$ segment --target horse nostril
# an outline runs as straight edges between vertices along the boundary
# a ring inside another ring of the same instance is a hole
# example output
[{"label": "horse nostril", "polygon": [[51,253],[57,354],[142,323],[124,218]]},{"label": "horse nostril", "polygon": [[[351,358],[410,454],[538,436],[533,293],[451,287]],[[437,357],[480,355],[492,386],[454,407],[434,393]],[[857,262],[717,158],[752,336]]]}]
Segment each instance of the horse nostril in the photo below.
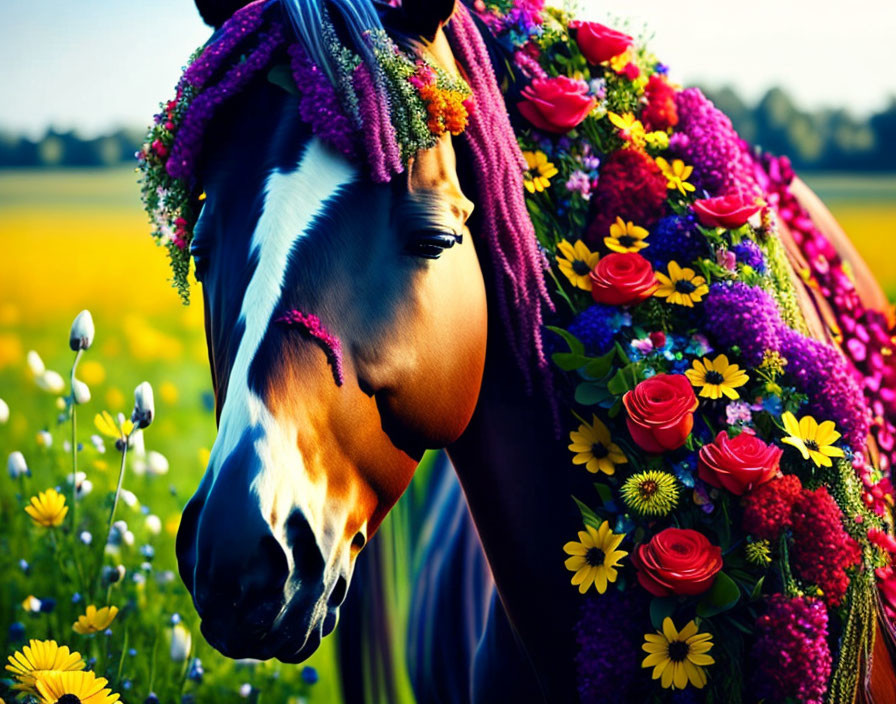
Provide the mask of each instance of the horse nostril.
[{"label": "horse nostril", "polygon": [[366,538],[363,533],[360,531],[356,533],[351,542],[351,551],[354,556],[365,546],[366,542]]},{"label": "horse nostril", "polygon": [[340,606],[345,599],[347,588],[347,581],[344,577],[340,576],[337,580],[331,593],[328,600],[328,607],[333,608]]},{"label": "horse nostril", "polygon": [[322,581],[325,563],[322,553],[318,545],[314,532],[301,510],[294,510],[286,521],[285,528],[287,543],[293,554],[295,565],[294,570],[297,578],[305,584]]}]

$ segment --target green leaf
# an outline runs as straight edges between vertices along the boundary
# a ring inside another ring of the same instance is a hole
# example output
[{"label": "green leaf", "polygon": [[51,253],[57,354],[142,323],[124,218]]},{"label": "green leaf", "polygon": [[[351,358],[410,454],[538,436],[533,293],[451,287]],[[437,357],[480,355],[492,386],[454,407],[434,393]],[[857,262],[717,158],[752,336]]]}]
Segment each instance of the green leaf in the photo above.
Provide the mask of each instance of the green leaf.
[{"label": "green leaf", "polygon": [[575,497],[573,499],[577,505],[581,513],[584,523],[591,526],[596,529],[598,529],[603,521],[585,504]]},{"label": "green leaf", "polygon": [[764,574],[758,581],[751,592],[750,599],[752,601],[758,600],[761,596],[761,591],[765,578]]},{"label": "green leaf", "polygon": [[698,603],[696,611],[697,615],[703,617],[710,617],[724,612],[734,607],[740,598],[740,590],[735,582],[724,572],[719,572],[712,587]]},{"label": "green leaf", "polygon": [[602,379],[609,374],[612,368],[613,361],[617,351],[614,349],[604,355],[593,359],[591,359],[583,369],[583,373],[587,376],[593,379]]},{"label": "green leaf", "polygon": [[582,382],[576,387],[575,394],[575,401],[583,405],[588,406],[599,405],[613,396],[608,392],[606,386],[592,382]]},{"label": "green leaf", "polygon": [[613,395],[620,396],[634,389],[641,380],[640,368],[638,364],[631,364],[618,371],[608,383],[607,387]]},{"label": "green leaf", "polygon": [[561,369],[565,371],[571,371],[579,369],[589,363],[589,358],[583,355],[568,353],[553,353],[552,358],[553,362]]},{"label": "green leaf", "polygon": [[277,64],[271,68],[267,75],[268,81],[293,95],[300,95],[294,80],[290,67],[286,64]]},{"label": "green leaf", "polygon": [[611,488],[607,485],[597,481],[594,486],[602,502],[604,508],[610,510],[615,510],[615,503],[613,497]]},{"label": "green leaf", "polygon": [[668,617],[671,618],[676,609],[677,601],[674,597],[655,597],[651,600],[649,609],[650,613],[650,618],[652,626],[658,630],[661,630],[664,619]]},{"label": "green leaf", "polygon": [[549,330],[561,336],[568,344],[571,353],[579,355],[585,355],[585,350],[584,345],[573,335],[565,329],[553,326],[544,326]]}]

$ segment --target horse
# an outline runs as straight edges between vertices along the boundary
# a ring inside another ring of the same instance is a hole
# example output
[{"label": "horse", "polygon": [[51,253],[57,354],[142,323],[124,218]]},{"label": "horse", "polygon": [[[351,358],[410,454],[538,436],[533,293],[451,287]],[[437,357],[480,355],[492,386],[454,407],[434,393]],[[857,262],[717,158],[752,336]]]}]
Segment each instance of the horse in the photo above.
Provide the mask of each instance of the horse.
[{"label": "horse", "polygon": [[[502,249],[482,236],[490,195],[481,188],[489,176],[510,178],[509,173],[483,174],[468,143],[446,135],[411,158],[404,173],[384,183],[373,181],[353,162],[326,145],[297,117],[297,97],[263,74],[220,109],[204,141],[227,148],[205,151],[200,177],[205,196],[191,247],[203,293],[206,332],[219,429],[205,476],[184,510],[176,542],[181,576],[193,598],[205,638],[224,655],[301,662],[334,630],[359,554],[408,485],[425,450],[444,448],[455,470],[491,577],[480,586],[486,606],[473,630],[480,643],[467,663],[469,690],[456,693],[456,701],[577,701],[574,627],[579,613],[557,548],[581,527],[581,516],[569,496],[583,493],[588,477],[564,471],[569,461],[565,442],[557,434],[549,382],[540,378],[538,342],[519,333],[540,328],[540,259],[534,242],[505,242]],[[445,71],[456,73],[455,46],[448,38],[454,2],[405,1],[400,8],[343,0],[330,5],[347,28],[384,25],[393,35],[412,39]],[[798,197],[852,265],[868,306],[886,299],[822,204],[801,186]],[[883,638],[877,638],[870,701],[884,701],[893,680]],[[299,8],[299,36],[315,37],[322,3],[283,0],[283,8]],[[196,1],[202,13],[216,27],[245,3]],[[814,294],[803,290],[803,311],[814,321],[821,317]],[[465,22],[487,38],[487,31],[461,12],[451,23]]]}]

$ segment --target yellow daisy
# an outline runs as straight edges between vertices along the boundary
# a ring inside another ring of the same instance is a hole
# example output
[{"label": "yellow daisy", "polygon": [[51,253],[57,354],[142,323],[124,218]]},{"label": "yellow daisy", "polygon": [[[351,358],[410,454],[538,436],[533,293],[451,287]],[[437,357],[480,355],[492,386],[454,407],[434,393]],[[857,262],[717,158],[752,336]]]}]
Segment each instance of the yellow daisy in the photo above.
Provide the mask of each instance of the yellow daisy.
[{"label": "yellow daisy", "polygon": [[656,277],[660,284],[659,288],[655,291],[654,296],[667,299],[669,303],[692,308],[695,302],[700,302],[703,296],[708,294],[709,288],[704,277],[697,275],[695,270],[688,267],[681,268],[675,261],[671,261],[668,266],[668,275],[658,271],[656,273]]},{"label": "yellow daisy", "polygon": [[129,419],[125,419],[119,425],[108,411],[102,411],[102,413],[97,414],[94,420],[95,426],[99,432],[113,439],[120,440],[126,439],[134,430],[134,423]]},{"label": "yellow daisy", "polygon": [[593,583],[598,593],[602,594],[606,591],[608,584],[616,581],[618,574],[616,568],[620,559],[629,553],[617,549],[625,534],[615,534],[610,530],[608,521],[604,521],[598,530],[586,525],[586,530],[578,532],[579,542],[572,541],[565,544],[563,549],[570,557],[565,560],[565,567],[574,573],[570,583],[578,586],[580,594],[585,594]]},{"label": "yellow daisy", "polygon": [[558,171],[553,163],[549,162],[546,154],[541,151],[534,152],[530,151],[524,151],[523,156],[526,162],[528,169],[524,175],[524,186],[529,193],[542,192],[550,185],[550,180],[553,176],[557,175]]},{"label": "yellow daisy", "polygon": [[564,239],[557,244],[560,254],[557,259],[557,263],[560,270],[570,281],[575,287],[591,292],[592,285],[589,275],[600,259],[599,253],[590,251],[585,243],[580,240],[576,241],[574,245]]},{"label": "yellow daisy", "polygon": [[79,653],[70,651],[67,646],[58,646],[54,640],[42,641],[32,639],[21,650],[8,657],[6,668],[18,682],[12,688],[32,694],[37,694],[35,683],[36,678],[48,671],[75,671],[84,669],[84,661]]},{"label": "yellow daisy", "polygon": [[99,678],[91,671],[79,672],[48,672],[39,677],[36,684],[41,700],[41,704],[72,704],[76,702],[80,704],[113,704],[119,700],[119,694],[114,694],[106,686],[108,682],[105,678]]},{"label": "yellow daisy", "polygon": [[65,504],[65,497],[59,493],[52,487],[43,492],[39,492],[38,496],[31,498],[30,505],[26,506],[25,510],[36,525],[47,527],[55,527],[61,525],[68,511],[68,507]]},{"label": "yellow daisy", "polygon": [[714,664],[714,659],[708,653],[713,646],[711,633],[698,633],[698,628],[694,620],[690,621],[681,631],[677,631],[671,618],[665,617],[661,631],[646,634],[642,649],[649,654],[642,662],[642,667],[647,668],[653,667],[652,679],[661,679],[662,688],[684,689],[689,683],[701,690],[708,681],[703,667]]},{"label": "yellow daisy", "polygon": [[671,190],[677,189],[683,196],[696,190],[695,186],[687,182],[687,180],[693,172],[693,166],[687,165],[680,159],[676,159],[670,164],[664,157],[657,157],[655,161],[658,166],[667,180],[667,188]]},{"label": "yellow daisy", "polygon": [[610,225],[610,236],[603,239],[604,243],[611,251],[621,253],[638,252],[650,245],[645,240],[648,236],[648,232],[645,228],[635,225],[630,221],[627,222],[618,216],[615,223]]},{"label": "yellow daisy", "polygon": [[739,393],[735,389],[746,384],[749,378],[745,371],[739,368],[738,364],[730,364],[726,354],[720,354],[713,360],[706,358],[693,360],[692,368],[684,372],[693,386],[700,389],[699,396],[715,400],[720,399],[723,395],[734,401],[739,398]]},{"label": "yellow daisy", "polygon": [[611,123],[619,130],[622,137],[637,146],[643,146],[646,136],[646,132],[644,127],[640,120],[636,119],[633,113],[625,113],[621,115],[608,111],[607,116]]},{"label": "yellow daisy", "polygon": [[783,442],[796,448],[801,452],[803,459],[810,459],[819,467],[832,467],[831,457],[844,457],[843,450],[833,445],[842,435],[836,431],[834,421],[825,421],[819,424],[812,416],[804,416],[799,420],[790,412],[785,412],[782,417],[786,432],[790,435],[783,438]]},{"label": "yellow daisy", "polygon": [[73,630],[81,635],[85,635],[103,631],[108,628],[115,618],[119,610],[117,606],[112,606],[104,607],[98,610],[93,604],[86,607],[86,613],[78,617],[78,619],[73,625]]},{"label": "yellow daisy", "polygon": [[608,475],[613,475],[617,465],[627,463],[627,459],[617,444],[613,443],[609,428],[594,414],[592,424],[581,423],[576,431],[571,431],[569,435],[571,443],[568,447],[574,454],[572,462],[576,465],[584,464],[587,470],[592,473],[602,472]]}]

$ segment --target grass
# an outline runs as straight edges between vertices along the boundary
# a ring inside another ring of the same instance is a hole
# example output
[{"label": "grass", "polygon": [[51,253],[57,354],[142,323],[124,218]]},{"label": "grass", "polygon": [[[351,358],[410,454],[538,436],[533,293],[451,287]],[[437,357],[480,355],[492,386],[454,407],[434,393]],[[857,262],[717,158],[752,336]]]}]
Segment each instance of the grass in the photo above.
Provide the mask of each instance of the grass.
[{"label": "grass", "polygon": [[[109,645],[73,634],[67,621],[78,608],[67,603],[76,587],[68,577],[57,574],[46,536],[30,524],[22,509],[30,494],[62,482],[71,465],[61,449],[70,427],[57,424],[56,397],[39,391],[25,372],[25,354],[36,349],[50,368],[65,373],[73,357],[66,344],[69,324],[78,311],[89,307],[97,323],[96,345],[87,354],[80,374],[92,389],[92,401],[80,409],[80,440],[86,445],[81,462],[95,486],[82,512],[101,517],[117,474],[114,449],[100,456],[87,443],[93,415],[101,410],[128,411],[134,387],[146,378],[156,387],[158,419],[146,434],[147,448],[167,456],[171,469],[165,477],[128,476],[124,485],[160,518],[168,529],[154,539],[138,531],[140,511],[122,506],[121,513],[141,541],[151,541],[155,549],[153,574],[176,570],[172,537],[182,508],[202,477],[204,454],[216,435],[200,304],[184,308],[168,283],[169,273],[164,253],[152,243],[138,200],[134,173],[129,170],[0,171],[0,397],[11,406],[10,422],[0,426],[0,459],[13,450],[23,451],[35,476],[18,484],[6,479],[0,486],[3,525],[0,536],[2,631],[6,655],[21,644],[7,635],[11,623],[23,622],[27,638],[53,636],[99,658],[97,667],[106,667],[113,684],[131,702],[143,702],[150,686],[150,662],[156,662],[156,689],[163,674],[173,678],[178,692],[185,668],[168,658],[169,618],[177,611],[192,630],[194,646],[206,672],[203,684],[189,682],[184,686],[199,702],[233,701],[239,684],[250,681],[269,689],[255,700],[278,704],[289,701],[288,693],[302,691],[298,667],[276,665],[237,665],[214,653],[199,635],[190,599],[178,578],[148,596],[114,587],[110,598],[125,607]],[[821,175],[807,179],[830,206],[886,288],[896,295],[896,257],[891,256],[896,228],[896,178]],[[322,676],[310,700],[335,703],[341,701],[333,638],[328,638],[311,662]],[[20,604],[30,594],[58,599],[55,614],[26,614]],[[401,555],[408,553],[401,513],[381,531]],[[397,609],[410,598],[398,568],[393,565]],[[48,449],[37,444],[37,432],[50,431],[55,447]],[[134,547],[117,559],[136,564],[141,560]],[[73,536],[62,534],[70,551],[81,550]],[[28,575],[18,565],[22,557],[32,563]],[[403,699],[411,700],[406,681],[402,680]],[[403,633],[401,615],[397,615],[395,633]],[[141,640],[136,657],[125,654]]]}]

